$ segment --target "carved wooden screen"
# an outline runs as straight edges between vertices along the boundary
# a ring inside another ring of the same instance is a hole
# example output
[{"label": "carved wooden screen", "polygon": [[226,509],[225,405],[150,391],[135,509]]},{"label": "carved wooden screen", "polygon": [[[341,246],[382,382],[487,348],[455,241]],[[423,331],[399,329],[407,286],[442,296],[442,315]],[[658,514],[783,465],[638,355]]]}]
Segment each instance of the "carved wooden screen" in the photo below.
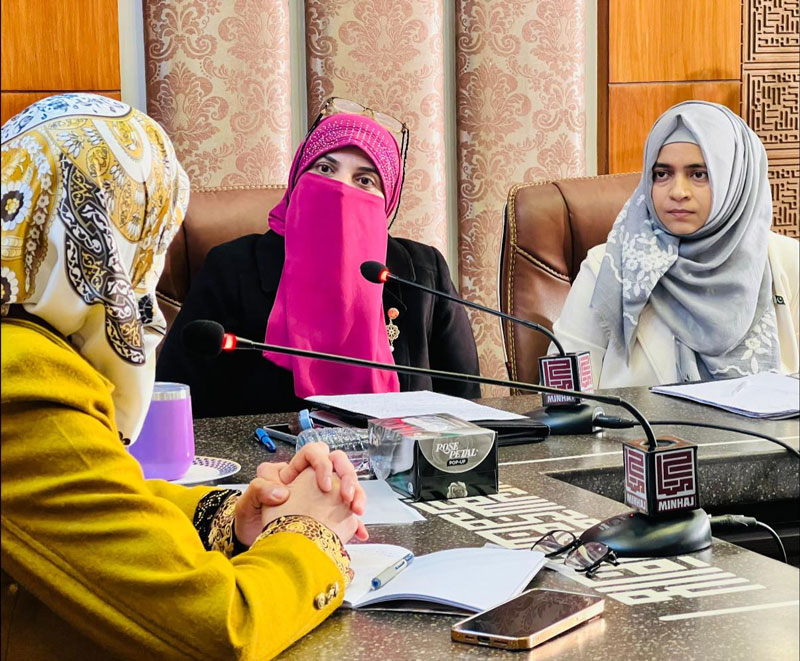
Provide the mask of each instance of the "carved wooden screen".
[{"label": "carved wooden screen", "polygon": [[799,0],[745,0],[743,16],[742,62],[742,116],[757,133],[767,149],[774,210],[774,231],[796,237],[800,236],[798,206],[800,198],[800,126],[798,109],[800,85],[800,43],[798,15]]}]

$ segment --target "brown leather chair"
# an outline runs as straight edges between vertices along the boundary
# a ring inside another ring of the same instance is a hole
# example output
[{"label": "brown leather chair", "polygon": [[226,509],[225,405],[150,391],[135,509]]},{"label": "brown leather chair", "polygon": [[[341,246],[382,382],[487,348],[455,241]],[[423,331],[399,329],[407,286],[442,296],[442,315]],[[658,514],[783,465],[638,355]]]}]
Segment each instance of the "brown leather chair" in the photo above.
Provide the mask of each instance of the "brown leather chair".
[{"label": "brown leather chair", "polygon": [[[617,215],[639,181],[639,173],[624,174],[519,184],[512,187],[507,200],[502,248],[500,294],[502,311],[553,328],[553,323],[559,316],[569,290],[589,249],[604,242]],[[503,330],[509,375],[511,379],[532,383],[539,383],[538,357],[546,354],[550,341],[542,334],[504,321]]]},{"label": "brown leather chair", "polygon": [[200,270],[208,253],[213,247],[247,234],[265,232],[268,227],[268,212],[283,197],[285,186],[274,185],[257,188],[243,187],[233,187],[208,191],[192,191],[185,219],[168,250],[165,267],[157,288],[158,304],[166,316],[169,329],[177,315],[188,291],[192,280]]}]

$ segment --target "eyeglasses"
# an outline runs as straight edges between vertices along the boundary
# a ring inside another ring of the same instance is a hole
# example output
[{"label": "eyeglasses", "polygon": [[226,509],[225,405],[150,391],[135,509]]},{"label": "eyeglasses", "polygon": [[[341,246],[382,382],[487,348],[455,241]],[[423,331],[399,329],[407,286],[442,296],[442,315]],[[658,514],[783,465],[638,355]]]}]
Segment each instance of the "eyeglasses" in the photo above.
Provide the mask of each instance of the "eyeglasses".
[{"label": "eyeglasses", "polygon": [[364,115],[369,117],[391,132],[397,134],[402,134],[408,130],[407,125],[394,117],[390,115],[363,105],[355,101],[338,97],[330,97],[324,102],[320,112],[320,118],[322,118],[339,113],[356,114]]},{"label": "eyeglasses", "polygon": [[340,113],[364,115],[372,119],[395,135],[399,134],[400,138],[398,142],[402,165],[402,175],[399,182],[400,190],[394,212],[388,226],[392,226],[399,210],[402,189],[405,179],[407,155],[410,139],[410,132],[407,125],[389,114],[376,110],[352,100],[336,97],[329,97],[323,104],[316,118],[310,127],[301,144],[301,152],[298,162],[302,161],[302,155],[309,137],[324,118]]},{"label": "eyeglasses", "polygon": [[539,548],[547,558],[553,558],[565,553],[564,564],[580,572],[584,572],[588,578],[593,578],[602,563],[608,562],[615,566],[619,564],[615,552],[605,544],[600,542],[584,542],[578,538],[571,532],[563,530],[550,531],[534,543],[531,549]]}]

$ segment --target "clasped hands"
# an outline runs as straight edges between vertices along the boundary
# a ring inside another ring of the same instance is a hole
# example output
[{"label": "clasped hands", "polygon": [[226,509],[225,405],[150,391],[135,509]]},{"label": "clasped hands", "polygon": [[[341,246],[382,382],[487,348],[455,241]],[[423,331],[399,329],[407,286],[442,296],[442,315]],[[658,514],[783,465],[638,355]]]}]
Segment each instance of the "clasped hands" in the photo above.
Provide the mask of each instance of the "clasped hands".
[{"label": "clasped hands", "polygon": [[366,541],[368,534],[362,521],[358,518],[365,510],[366,496],[358,481],[355,469],[346,454],[339,450],[332,452],[325,443],[311,443],[302,447],[289,462],[276,463],[264,462],[258,466],[256,479],[252,480],[236,505],[235,520],[235,533],[238,541],[249,548],[268,522],[285,515],[305,515],[314,518],[335,532],[344,544],[354,537]]}]

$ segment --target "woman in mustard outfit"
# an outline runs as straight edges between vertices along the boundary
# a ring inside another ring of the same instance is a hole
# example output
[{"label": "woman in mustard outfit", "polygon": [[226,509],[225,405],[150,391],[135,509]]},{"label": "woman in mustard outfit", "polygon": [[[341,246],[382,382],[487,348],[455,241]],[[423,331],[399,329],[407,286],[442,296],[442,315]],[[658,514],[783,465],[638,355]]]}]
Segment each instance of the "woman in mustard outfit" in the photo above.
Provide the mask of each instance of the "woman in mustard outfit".
[{"label": "woman in mustard outfit", "polygon": [[366,533],[356,514],[363,513],[364,496],[345,457],[317,444],[295,456],[290,465],[262,465],[246,493],[202,487],[190,488],[144,478],[138,464],[125,449],[140,430],[153,388],[155,349],[166,328],[154,295],[168,244],[181,223],[188,198],[188,182],[166,135],[153,120],[124,104],[95,95],[67,94],[39,101],[2,127],[2,555],[2,658],[143,658],[262,659],[274,656],[325,619],[341,603],[351,570],[343,542]]}]

